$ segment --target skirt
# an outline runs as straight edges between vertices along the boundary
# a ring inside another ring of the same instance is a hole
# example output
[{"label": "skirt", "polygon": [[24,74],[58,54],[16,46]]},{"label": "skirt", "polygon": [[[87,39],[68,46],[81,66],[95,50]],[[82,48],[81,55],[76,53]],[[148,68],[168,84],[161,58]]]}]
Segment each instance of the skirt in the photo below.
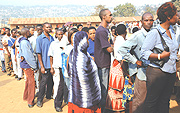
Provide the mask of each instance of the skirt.
[{"label": "skirt", "polygon": [[97,106],[99,105],[96,105],[90,108],[81,108],[74,104],[70,102],[68,102],[68,113],[101,113],[101,108]]},{"label": "skirt", "polygon": [[112,110],[115,111],[122,111],[126,109],[122,106],[123,99],[123,95],[124,85],[125,81],[123,73],[121,66],[121,64],[115,59],[112,64],[110,71],[109,84],[108,88],[108,92],[106,102],[106,109]]}]

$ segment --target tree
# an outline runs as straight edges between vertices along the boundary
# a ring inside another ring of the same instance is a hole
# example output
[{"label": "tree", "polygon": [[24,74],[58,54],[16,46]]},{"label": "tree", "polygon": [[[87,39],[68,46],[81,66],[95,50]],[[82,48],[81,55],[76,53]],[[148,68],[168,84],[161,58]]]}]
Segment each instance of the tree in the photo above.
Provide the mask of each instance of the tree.
[{"label": "tree", "polygon": [[105,5],[99,5],[95,6],[94,10],[95,8],[95,12],[90,15],[92,16],[98,16],[100,11],[103,9],[105,9]]},{"label": "tree", "polygon": [[115,7],[114,10],[115,12],[113,14],[114,16],[127,17],[134,16],[136,12],[136,10],[135,6],[130,3],[126,3],[122,5],[121,4]]},{"label": "tree", "polygon": [[145,12],[148,12],[153,14],[154,16],[156,13],[154,9],[153,11],[153,8],[148,5],[146,5],[145,10]]},{"label": "tree", "polygon": [[178,11],[180,11],[180,0],[171,0],[173,4],[174,4]]}]

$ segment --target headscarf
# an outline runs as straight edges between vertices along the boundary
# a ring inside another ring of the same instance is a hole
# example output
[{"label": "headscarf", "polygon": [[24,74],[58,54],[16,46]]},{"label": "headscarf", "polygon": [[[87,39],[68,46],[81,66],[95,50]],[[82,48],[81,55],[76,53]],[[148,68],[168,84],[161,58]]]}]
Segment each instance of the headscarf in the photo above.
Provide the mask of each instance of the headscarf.
[{"label": "headscarf", "polygon": [[101,94],[100,81],[98,75],[97,67],[95,63],[87,52],[88,44],[87,40],[88,36],[85,31],[80,31],[76,33],[74,37],[74,47],[70,54],[69,59],[71,60],[69,60],[71,75],[70,87],[69,98],[69,102],[71,102],[76,105],[83,108],[89,108],[99,103],[101,99]]}]

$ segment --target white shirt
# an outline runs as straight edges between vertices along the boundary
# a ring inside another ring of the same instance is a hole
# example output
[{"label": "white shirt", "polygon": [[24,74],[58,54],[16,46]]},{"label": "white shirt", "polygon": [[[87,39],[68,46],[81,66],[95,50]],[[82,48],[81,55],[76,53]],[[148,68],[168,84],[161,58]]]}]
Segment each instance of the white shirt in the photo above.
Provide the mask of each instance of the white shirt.
[{"label": "white shirt", "polygon": [[68,38],[67,36],[63,35],[63,38],[61,39],[61,43],[62,41],[65,45],[66,47],[69,43]]},{"label": "white shirt", "polygon": [[117,36],[114,44],[114,58],[119,61],[122,60],[122,56],[118,53],[118,51],[120,47],[125,41],[123,37],[121,36]]},{"label": "white shirt", "polygon": [[60,47],[65,47],[62,45],[65,45],[61,42],[63,41],[56,40],[54,41],[50,44],[50,45],[48,53],[48,56],[52,56],[53,58],[53,63],[52,67],[55,68],[62,68],[62,59],[61,54],[63,51],[64,50]]},{"label": "white shirt", "polygon": [[[5,35],[2,40],[2,43],[7,43],[8,45],[8,40],[10,39],[9,36]],[[8,53],[4,46],[3,47],[4,53],[7,54],[8,54]],[[9,46],[7,46],[8,49],[11,54],[11,50]]]},{"label": "white shirt", "polygon": [[29,40],[34,52],[36,52],[36,41],[37,37],[38,36],[34,35],[29,38],[27,39]]}]

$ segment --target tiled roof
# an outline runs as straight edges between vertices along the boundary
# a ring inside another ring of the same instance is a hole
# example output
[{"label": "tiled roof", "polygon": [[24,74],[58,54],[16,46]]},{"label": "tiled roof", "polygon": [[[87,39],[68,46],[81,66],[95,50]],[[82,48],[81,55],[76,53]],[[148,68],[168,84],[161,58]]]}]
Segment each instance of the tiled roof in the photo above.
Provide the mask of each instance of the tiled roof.
[{"label": "tiled roof", "polygon": [[[30,25],[35,24],[41,24],[45,22],[54,23],[66,23],[70,21],[74,23],[81,23],[90,21],[91,22],[101,22],[100,18],[98,17],[100,16],[89,16],[85,17],[55,17],[49,18],[51,17],[47,18],[10,18],[9,22],[7,23],[10,24],[23,25],[32,24]],[[138,20],[137,21],[141,20],[141,16],[137,16],[133,17],[115,17],[115,19],[117,22],[124,21],[134,21]]]}]

